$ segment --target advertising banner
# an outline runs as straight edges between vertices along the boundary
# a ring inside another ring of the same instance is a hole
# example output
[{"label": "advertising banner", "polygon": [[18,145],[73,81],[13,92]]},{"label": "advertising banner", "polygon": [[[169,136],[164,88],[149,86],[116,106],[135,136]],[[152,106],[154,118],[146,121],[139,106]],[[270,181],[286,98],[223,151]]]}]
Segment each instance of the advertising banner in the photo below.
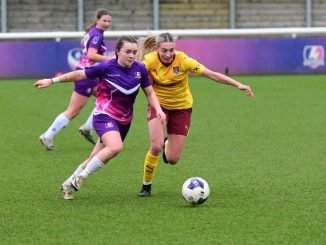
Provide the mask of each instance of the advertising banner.
[{"label": "advertising banner", "polygon": [[[245,74],[316,74],[326,73],[325,58],[326,38],[314,38],[234,38],[216,39],[212,38],[202,39],[190,39],[186,38],[177,40],[177,50],[183,51],[191,57],[197,60],[208,68],[219,72],[238,75]],[[0,42],[0,51],[1,55],[0,64],[0,78],[37,78],[50,77],[60,72],[63,73],[73,70],[80,57],[81,53],[80,45],[79,41],[12,41],[10,42]],[[115,40],[106,41],[108,51],[110,55],[114,54],[114,50]]]},{"label": "advertising banner", "polygon": [[325,58],[326,38],[299,38],[295,39],[291,38],[244,38],[242,39],[239,38],[235,39],[223,39],[215,40],[211,39],[193,40],[178,40],[178,48],[186,51],[188,55],[196,59],[208,68],[222,73],[226,71],[231,74],[303,74],[326,73]]}]

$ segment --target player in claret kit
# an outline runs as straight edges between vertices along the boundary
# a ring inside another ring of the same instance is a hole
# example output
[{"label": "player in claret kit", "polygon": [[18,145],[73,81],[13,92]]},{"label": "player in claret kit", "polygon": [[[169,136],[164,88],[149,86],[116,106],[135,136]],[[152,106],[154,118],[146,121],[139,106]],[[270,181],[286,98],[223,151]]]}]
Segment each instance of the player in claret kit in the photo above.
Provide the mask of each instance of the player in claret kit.
[{"label": "player in claret kit", "polygon": [[[146,197],[150,196],[152,183],[158,165],[160,153],[163,151],[163,158],[164,162],[174,165],[178,162],[181,156],[190,126],[193,100],[188,83],[189,72],[197,75],[201,75],[217,82],[235,87],[246,92],[249,97],[254,98],[254,94],[249,86],[244,85],[233,79],[220,73],[210,70],[196,60],[189,57],[184,53],[176,50],[176,43],[173,37],[170,33],[163,33],[157,36],[152,36],[140,41],[140,46],[139,59],[144,63],[152,81],[153,88],[156,93],[161,106],[166,115],[167,121],[166,127],[167,137],[164,137],[165,127],[156,116],[153,108],[149,105],[148,112],[148,124],[151,143],[150,147],[145,157],[144,164],[143,186],[137,196]],[[152,52],[146,53],[152,50]]]},{"label": "player in claret kit", "polygon": [[147,98],[149,105],[153,108],[153,112],[158,120],[163,124],[165,123],[165,115],[160,106],[149,80],[148,73],[144,65],[135,61],[138,48],[137,40],[132,37],[124,36],[117,40],[116,49],[116,59],[100,63],[84,70],[75,71],[50,79],[43,79],[36,82],[34,86],[38,88],[48,87],[53,83],[59,82],[78,81],[86,79],[99,79],[93,122],[93,126],[99,137],[98,141],[89,157],[81,164],[77,168],[71,176],[62,184],[61,189],[64,193],[64,199],[69,200],[73,199],[72,189],[79,190],[80,186],[90,175],[98,170],[111,159],[121,152],[123,146],[123,142],[129,130],[133,116],[133,106],[135,99],[141,86]]},{"label": "player in claret kit", "polygon": [[[87,103],[91,95],[95,95],[98,79],[86,79],[75,84],[74,90],[71,96],[69,104],[66,110],[58,115],[47,130],[38,138],[47,150],[53,150],[54,146],[53,142],[54,136],[60,132],[68,125],[70,121],[76,117]],[[88,66],[92,65],[98,62],[110,60],[112,58],[105,55],[106,48],[103,33],[110,27],[112,20],[111,13],[105,9],[99,9],[96,15],[96,21],[86,29],[86,33],[81,42],[82,49],[82,58],[77,66],[76,70],[81,70]],[[92,127],[92,113],[86,123],[78,129],[82,135],[89,141],[94,144],[96,143],[93,138],[91,133]]]}]

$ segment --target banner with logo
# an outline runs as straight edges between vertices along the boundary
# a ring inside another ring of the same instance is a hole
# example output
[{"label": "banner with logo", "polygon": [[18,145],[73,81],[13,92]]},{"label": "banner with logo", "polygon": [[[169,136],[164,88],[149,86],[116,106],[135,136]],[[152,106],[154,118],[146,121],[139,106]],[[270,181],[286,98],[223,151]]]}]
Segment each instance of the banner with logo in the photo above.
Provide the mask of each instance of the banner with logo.
[{"label": "banner with logo", "polygon": [[196,59],[208,68],[222,73],[226,72],[230,74],[303,74],[326,73],[325,58],[326,38],[258,38],[236,38],[232,39],[208,39],[186,40],[179,40],[177,44],[177,49],[183,50],[191,57]]},{"label": "banner with logo", "polygon": [[[183,51],[191,57],[197,60],[208,68],[222,73],[233,74],[326,74],[325,58],[326,38],[316,38],[308,37],[306,38],[231,38],[219,39],[209,38],[205,39],[185,38],[177,40],[177,50]],[[0,52],[2,55],[0,61],[0,78],[36,78],[51,77],[58,73],[63,73],[68,72],[74,69],[81,55],[81,50],[79,41],[14,41],[12,42],[0,42]],[[114,54],[115,40],[106,41],[107,49],[110,55]]]},{"label": "banner with logo", "polygon": [[[12,42],[0,42],[0,51],[1,55],[0,64],[0,78],[42,78],[54,76],[55,74],[68,72],[74,70],[81,56],[80,41],[63,41],[59,42],[53,41],[14,41]],[[107,41],[106,44],[108,52],[114,52],[115,41]]]}]

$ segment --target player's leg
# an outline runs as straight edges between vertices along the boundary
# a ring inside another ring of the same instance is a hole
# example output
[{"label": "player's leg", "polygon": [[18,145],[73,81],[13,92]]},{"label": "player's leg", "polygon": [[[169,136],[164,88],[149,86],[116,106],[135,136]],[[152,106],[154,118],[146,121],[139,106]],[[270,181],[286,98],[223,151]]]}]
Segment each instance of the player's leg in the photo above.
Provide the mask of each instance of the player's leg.
[{"label": "player's leg", "polygon": [[55,135],[62,131],[69,123],[72,119],[78,115],[84,106],[88,101],[89,97],[84,96],[73,91],[68,107],[64,112],[58,115],[50,126],[45,133],[40,136],[40,140],[47,150],[52,150],[54,146],[53,143],[53,139]]},{"label": "player's leg", "polygon": [[[93,128],[93,115],[94,109],[93,109],[89,116],[87,120],[79,129],[80,134],[88,141],[93,144],[96,144],[96,141],[94,140],[92,132]],[[94,87],[93,90],[92,94],[95,96],[96,96],[96,87]]]},{"label": "player's leg", "polygon": [[72,187],[77,191],[79,190],[83,182],[87,180],[90,175],[96,172],[100,169],[111,159],[121,152],[123,145],[119,131],[110,131],[101,136],[103,143],[100,143],[102,149],[94,156],[83,164],[87,166],[84,169],[76,178],[72,179]]},{"label": "player's leg", "polygon": [[103,149],[104,145],[102,142],[101,144],[99,139],[98,141],[89,157],[82,163],[78,166],[70,177],[66,179],[60,187],[61,190],[64,194],[64,199],[67,200],[73,200],[74,198],[72,192],[73,188],[72,186],[72,182],[77,176],[81,174],[81,173],[85,168],[91,159],[102,149]]},{"label": "player's leg", "polygon": [[100,140],[98,142],[96,146],[99,147],[97,152],[94,150],[89,160],[90,161],[85,161],[83,165],[84,169],[76,178],[72,180],[72,185],[75,190],[78,191],[81,185],[89,176],[97,171],[101,168],[111,159],[121,152],[123,146],[123,142],[130,128],[130,124],[124,125],[118,123],[112,118],[103,114],[94,116],[94,128],[99,136]]},{"label": "player's leg", "polygon": [[177,163],[179,161],[182,154],[187,136],[174,134],[168,134],[168,137],[164,148],[166,159],[168,162],[168,163],[173,165]]},{"label": "player's leg", "polygon": [[[159,157],[163,147],[164,131],[164,126],[158,118],[154,117],[148,121],[149,133],[150,138],[151,142],[150,148],[145,157],[144,164],[143,181],[143,185],[141,190],[137,196],[144,197],[150,196],[151,190],[151,185],[156,171],[158,167]],[[149,109],[150,114],[156,112],[151,109]]]},{"label": "player's leg", "polygon": [[163,157],[164,161],[173,165],[179,161],[183,151],[185,142],[189,131],[191,118],[192,108],[188,109],[169,111],[169,120],[167,125],[167,129],[168,137],[165,139],[163,153]]},{"label": "player's leg", "polygon": [[100,140],[99,139],[97,143],[94,147],[91,153],[87,159],[79,165],[78,166],[71,176],[64,181],[62,185],[71,186],[71,182],[73,178],[75,178],[84,170],[88,163],[99,151],[103,149],[104,145],[104,144],[100,142]]},{"label": "player's leg", "polygon": [[71,99],[67,109],[64,112],[64,114],[70,121],[76,117],[80,113],[83,108],[87,103],[89,101],[89,97],[85,96],[74,91],[71,97]]},{"label": "player's leg", "polygon": [[93,117],[94,109],[93,109],[89,116],[87,120],[79,129],[80,134],[85,137],[86,140],[93,144],[96,144],[95,140],[94,140],[92,132],[93,126]]}]

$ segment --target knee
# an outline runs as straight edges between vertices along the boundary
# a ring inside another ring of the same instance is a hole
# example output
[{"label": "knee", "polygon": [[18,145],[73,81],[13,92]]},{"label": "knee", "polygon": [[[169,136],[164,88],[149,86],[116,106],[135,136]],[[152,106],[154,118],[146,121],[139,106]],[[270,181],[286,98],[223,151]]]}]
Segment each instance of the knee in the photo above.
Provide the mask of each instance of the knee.
[{"label": "knee", "polygon": [[151,152],[155,155],[159,155],[161,152],[163,148],[163,141],[152,141],[151,144]]},{"label": "knee", "polygon": [[122,151],[123,147],[122,143],[121,145],[117,145],[109,147],[109,151],[111,152],[112,156],[116,156],[117,155]]},{"label": "knee", "polygon": [[170,158],[172,157],[167,157],[167,159],[169,163],[169,164],[174,165],[176,165],[180,159],[179,157],[174,157]]}]

